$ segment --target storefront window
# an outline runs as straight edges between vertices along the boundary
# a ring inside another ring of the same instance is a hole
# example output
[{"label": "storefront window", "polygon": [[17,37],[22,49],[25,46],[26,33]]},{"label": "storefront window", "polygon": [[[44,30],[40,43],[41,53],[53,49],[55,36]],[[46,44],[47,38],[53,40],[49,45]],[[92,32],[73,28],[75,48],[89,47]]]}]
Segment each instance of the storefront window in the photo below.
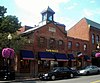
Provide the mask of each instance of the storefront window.
[{"label": "storefront window", "polygon": [[30,72],[30,61],[28,60],[20,60],[20,72],[24,73],[25,71],[26,73]]},{"label": "storefront window", "polygon": [[42,60],[41,59],[38,63],[39,66],[38,67],[39,72],[44,72],[49,71],[50,67],[50,61]]}]

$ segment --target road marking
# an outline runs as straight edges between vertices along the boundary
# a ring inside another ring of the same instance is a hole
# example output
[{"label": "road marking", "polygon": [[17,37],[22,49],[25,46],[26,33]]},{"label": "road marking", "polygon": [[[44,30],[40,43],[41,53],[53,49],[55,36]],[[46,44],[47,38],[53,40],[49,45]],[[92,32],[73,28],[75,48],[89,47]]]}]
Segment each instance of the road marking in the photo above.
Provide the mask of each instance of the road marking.
[{"label": "road marking", "polygon": [[92,83],[100,83],[100,80],[96,80],[98,81],[89,82]]}]

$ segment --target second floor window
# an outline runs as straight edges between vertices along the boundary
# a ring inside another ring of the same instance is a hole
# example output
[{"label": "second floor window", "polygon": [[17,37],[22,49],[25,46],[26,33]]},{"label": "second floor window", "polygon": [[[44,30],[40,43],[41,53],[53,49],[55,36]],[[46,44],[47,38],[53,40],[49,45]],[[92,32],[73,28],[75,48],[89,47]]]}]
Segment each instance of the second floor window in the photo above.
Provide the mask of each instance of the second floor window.
[{"label": "second floor window", "polygon": [[49,43],[49,48],[51,49],[55,48],[56,44],[55,39],[54,38],[50,38]]},{"label": "second floor window", "polygon": [[72,42],[70,40],[68,43],[68,49],[71,49],[72,47]]},{"label": "second floor window", "polygon": [[95,36],[96,35],[92,34],[92,44],[96,43],[95,42]]},{"label": "second floor window", "polygon": [[99,35],[97,35],[96,38],[96,43],[100,42],[99,41]]},{"label": "second floor window", "polygon": [[40,37],[39,40],[39,47],[43,47],[42,48],[46,46],[46,39],[44,37]]},{"label": "second floor window", "polygon": [[64,44],[63,40],[59,40],[58,43],[58,48],[60,49],[64,49]]},{"label": "second floor window", "polygon": [[77,49],[78,47],[79,49],[80,45],[77,41],[76,46]]},{"label": "second floor window", "polygon": [[87,44],[84,44],[84,51],[88,50],[87,49]]}]

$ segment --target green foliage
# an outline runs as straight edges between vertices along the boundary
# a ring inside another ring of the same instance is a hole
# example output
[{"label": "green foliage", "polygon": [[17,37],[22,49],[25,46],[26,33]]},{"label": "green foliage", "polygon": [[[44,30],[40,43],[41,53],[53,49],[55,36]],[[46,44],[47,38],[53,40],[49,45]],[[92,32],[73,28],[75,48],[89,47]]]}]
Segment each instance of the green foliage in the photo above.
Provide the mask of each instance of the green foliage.
[{"label": "green foliage", "polygon": [[5,33],[9,32],[12,33],[16,32],[18,29],[19,27],[20,29],[21,25],[19,22],[17,17],[16,16],[12,16],[11,15],[7,16],[3,18],[1,23],[0,30],[1,33]]},{"label": "green foliage", "polygon": [[27,43],[27,38],[25,37],[21,37],[21,36],[16,34],[15,32],[13,35],[12,33],[12,40],[9,41],[10,44],[8,44],[10,48],[13,48],[14,49],[17,54],[20,48],[21,49],[24,45],[25,44]]},{"label": "green foliage", "polygon": [[[9,47],[14,49],[16,53],[19,51],[22,46],[26,43],[27,39],[25,37],[21,37],[21,36],[16,34],[16,32],[21,26],[21,24],[16,16],[9,15],[5,16],[4,14],[6,13],[7,8],[3,7],[5,6],[0,6],[0,50],[2,50],[4,48]],[[12,36],[12,38],[10,41],[8,38],[9,32]]]},{"label": "green foliage", "polygon": [[9,47],[14,49],[17,54],[18,52],[24,45],[25,44],[27,43],[27,38],[25,37],[21,37],[21,36],[16,34],[16,33],[11,34],[12,38],[10,41],[8,38],[9,33],[2,33],[4,34],[0,33],[0,49],[1,49]]},{"label": "green foliage", "polygon": [[0,26],[5,13],[7,12],[7,8],[3,7],[5,6],[0,6]]},{"label": "green foliage", "polygon": [[4,14],[7,13],[7,8],[3,7],[5,6],[0,6],[0,18],[4,17]]}]

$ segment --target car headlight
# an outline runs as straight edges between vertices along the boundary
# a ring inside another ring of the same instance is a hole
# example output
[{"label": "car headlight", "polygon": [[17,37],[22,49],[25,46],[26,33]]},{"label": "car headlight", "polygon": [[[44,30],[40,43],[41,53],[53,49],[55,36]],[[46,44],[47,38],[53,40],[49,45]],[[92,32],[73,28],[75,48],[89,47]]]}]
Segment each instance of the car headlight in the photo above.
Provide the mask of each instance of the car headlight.
[{"label": "car headlight", "polygon": [[80,73],[84,73],[85,71],[86,70],[81,70]]},{"label": "car headlight", "polygon": [[48,74],[44,74],[44,76],[48,76]]}]

